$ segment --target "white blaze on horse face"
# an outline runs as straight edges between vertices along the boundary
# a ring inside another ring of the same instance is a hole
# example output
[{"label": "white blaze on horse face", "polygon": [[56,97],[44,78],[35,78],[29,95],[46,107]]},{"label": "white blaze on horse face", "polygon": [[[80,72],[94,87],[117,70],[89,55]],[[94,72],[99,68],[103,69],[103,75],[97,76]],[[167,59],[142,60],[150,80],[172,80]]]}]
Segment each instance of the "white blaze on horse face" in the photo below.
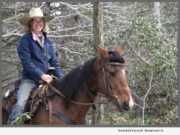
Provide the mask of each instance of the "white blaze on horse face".
[{"label": "white blaze on horse face", "polygon": [[126,74],[125,69],[122,69],[122,75],[124,78]]},{"label": "white blaze on horse face", "polygon": [[[129,100],[130,98],[129,102],[129,106],[131,109],[134,105],[134,103],[131,93],[129,93]],[[122,76],[125,77],[126,76],[126,72],[124,68],[122,71]]]},{"label": "white blaze on horse face", "polygon": [[10,90],[9,90],[5,93],[4,97],[7,98],[10,94]]},{"label": "white blaze on horse face", "polygon": [[130,99],[129,102],[129,106],[131,109],[134,105],[134,102],[131,94],[129,94]]}]

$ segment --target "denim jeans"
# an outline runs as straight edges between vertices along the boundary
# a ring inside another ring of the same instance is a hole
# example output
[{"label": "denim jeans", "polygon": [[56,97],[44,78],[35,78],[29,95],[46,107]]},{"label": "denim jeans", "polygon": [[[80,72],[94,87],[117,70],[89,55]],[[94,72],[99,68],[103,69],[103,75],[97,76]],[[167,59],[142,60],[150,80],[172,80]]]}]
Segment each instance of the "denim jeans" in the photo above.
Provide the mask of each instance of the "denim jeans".
[{"label": "denim jeans", "polygon": [[17,116],[21,115],[23,112],[27,101],[32,90],[36,85],[36,84],[33,80],[27,79],[22,79],[20,84],[19,89],[17,92],[17,101],[14,107],[13,107],[11,112],[9,116],[9,120],[8,120],[10,123],[15,120]]}]

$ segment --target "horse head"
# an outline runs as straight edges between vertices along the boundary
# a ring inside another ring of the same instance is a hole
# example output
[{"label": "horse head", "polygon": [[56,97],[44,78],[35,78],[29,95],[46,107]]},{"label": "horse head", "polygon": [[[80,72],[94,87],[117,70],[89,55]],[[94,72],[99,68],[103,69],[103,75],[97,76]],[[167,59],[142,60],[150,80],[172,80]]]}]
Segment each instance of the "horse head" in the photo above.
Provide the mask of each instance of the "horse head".
[{"label": "horse head", "polygon": [[133,101],[131,90],[128,85],[128,81],[127,79],[126,72],[125,68],[126,62],[122,56],[123,52],[123,49],[121,48],[115,48],[114,50],[108,51],[107,49],[103,48],[99,48],[98,51],[98,55],[95,66],[94,67],[95,74],[97,75],[97,79],[96,80],[98,85],[97,92],[98,92],[105,95],[106,97],[111,99],[116,105],[120,110],[128,110],[134,106],[134,99]]}]

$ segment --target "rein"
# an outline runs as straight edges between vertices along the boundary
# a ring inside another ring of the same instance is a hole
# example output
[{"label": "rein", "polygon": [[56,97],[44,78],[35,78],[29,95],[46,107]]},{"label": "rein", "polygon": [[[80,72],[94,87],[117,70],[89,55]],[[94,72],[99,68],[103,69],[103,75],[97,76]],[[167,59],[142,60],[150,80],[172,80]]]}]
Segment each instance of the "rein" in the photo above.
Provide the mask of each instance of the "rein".
[{"label": "rein", "polygon": [[[91,105],[102,104],[109,103],[107,102],[97,102],[99,103],[91,102],[88,103],[87,101],[87,103],[78,101],[70,100],[70,102],[75,104],[88,106]],[[52,90],[61,97],[65,98],[65,97],[57,88],[56,89],[53,85],[49,84],[48,85],[51,89]],[[104,95],[103,93],[99,93],[98,91],[99,94]]]}]

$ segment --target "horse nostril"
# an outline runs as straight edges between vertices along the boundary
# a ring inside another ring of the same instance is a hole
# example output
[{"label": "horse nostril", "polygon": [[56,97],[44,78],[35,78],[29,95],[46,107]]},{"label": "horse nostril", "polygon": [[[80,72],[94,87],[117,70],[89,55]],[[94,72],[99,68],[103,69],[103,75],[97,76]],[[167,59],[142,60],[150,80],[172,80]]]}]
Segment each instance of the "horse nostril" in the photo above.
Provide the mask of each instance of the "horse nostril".
[{"label": "horse nostril", "polygon": [[123,104],[123,109],[127,111],[129,110],[129,104],[125,102]]}]

